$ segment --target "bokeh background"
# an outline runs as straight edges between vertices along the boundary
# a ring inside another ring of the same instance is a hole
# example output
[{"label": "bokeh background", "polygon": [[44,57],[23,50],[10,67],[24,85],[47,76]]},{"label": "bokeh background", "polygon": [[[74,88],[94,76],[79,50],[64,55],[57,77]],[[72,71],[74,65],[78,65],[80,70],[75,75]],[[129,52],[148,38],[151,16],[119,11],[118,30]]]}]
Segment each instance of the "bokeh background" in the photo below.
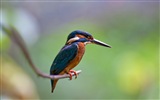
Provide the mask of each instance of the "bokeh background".
[{"label": "bokeh background", "polygon": [[[80,64],[74,70],[83,70],[76,80],[69,81],[68,79],[63,79],[59,81],[53,95],[51,92],[50,80],[37,77],[30,67],[17,45],[10,40],[6,34],[1,30],[1,76],[1,85],[1,96],[3,99],[8,98],[18,98],[17,95],[24,98],[39,99],[106,99],[120,99],[135,100],[139,99],[150,100],[155,100],[159,98],[159,31],[159,1],[151,0],[137,0],[101,1],[65,1],[29,1],[25,0],[21,1],[1,1],[1,24],[8,26],[14,26],[21,34],[26,43],[34,63],[41,70],[46,73],[48,73],[53,60],[66,41],[68,34],[73,31],[78,29],[86,31],[92,34],[95,38],[112,45],[111,49],[102,47],[95,45],[87,45],[85,54]],[[16,88],[20,90],[11,92]],[[32,95],[25,96],[30,93]]]}]

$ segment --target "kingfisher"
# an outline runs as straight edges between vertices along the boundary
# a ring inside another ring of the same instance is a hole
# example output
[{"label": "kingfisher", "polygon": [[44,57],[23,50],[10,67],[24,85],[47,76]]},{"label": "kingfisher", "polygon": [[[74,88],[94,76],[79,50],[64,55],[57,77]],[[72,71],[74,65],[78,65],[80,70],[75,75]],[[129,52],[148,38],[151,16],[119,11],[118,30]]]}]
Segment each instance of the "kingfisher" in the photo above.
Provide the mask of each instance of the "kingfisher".
[{"label": "kingfisher", "polygon": [[[72,74],[70,73],[74,73],[75,74],[75,78],[77,78],[77,74],[76,71],[72,70],[74,67],[78,65],[82,58],[85,52],[85,46],[88,44],[96,44],[102,46],[111,48],[111,46],[94,38],[93,37],[90,33],[84,31],[78,30],[74,30],[76,31],[71,32],[68,36],[67,40],[65,44],[59,52],[55,58],[51,66],[50,71],[50,75],[58,75],[69,74],[70,76],[70,80],[72,80]],[[58,79],[53,79],[55,80],[51,80],[51,88],[52,86],[51,92],[53,93],[54,90],[58,81]]]}]

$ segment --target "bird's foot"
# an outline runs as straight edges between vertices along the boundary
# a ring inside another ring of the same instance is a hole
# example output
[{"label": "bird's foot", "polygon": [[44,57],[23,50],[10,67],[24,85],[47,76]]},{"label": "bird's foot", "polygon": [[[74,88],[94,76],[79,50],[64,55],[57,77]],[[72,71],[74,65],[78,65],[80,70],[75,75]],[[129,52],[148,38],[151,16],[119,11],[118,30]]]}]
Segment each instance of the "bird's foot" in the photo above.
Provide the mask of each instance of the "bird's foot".
[{"label": "bird's foot", "polygon": [[72,74],[73,72],[75,76],[75,80],[76,79],[78,75],[75,70],[70,70],[68,74],[70,75],[70,80],[72,80]]}]

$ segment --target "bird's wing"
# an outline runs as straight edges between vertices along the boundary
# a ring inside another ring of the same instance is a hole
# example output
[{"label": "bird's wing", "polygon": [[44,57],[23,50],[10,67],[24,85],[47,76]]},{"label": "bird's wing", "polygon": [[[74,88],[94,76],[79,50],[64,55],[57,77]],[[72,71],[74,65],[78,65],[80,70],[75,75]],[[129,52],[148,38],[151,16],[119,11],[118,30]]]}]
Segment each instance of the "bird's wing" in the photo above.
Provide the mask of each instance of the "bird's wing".
[{"label": "bird's wing", "polygon": [[51,67],[50,70],[50,74],[52,75],[56,75],[60,73],[60,72],[64,70],[69,63],[70,61],[74,59],[77,53],[78,49],[78,48],[76,44],[71,44],[73,45],[68,45],[62,48],[60,52],[58,54],[53,62]]}]

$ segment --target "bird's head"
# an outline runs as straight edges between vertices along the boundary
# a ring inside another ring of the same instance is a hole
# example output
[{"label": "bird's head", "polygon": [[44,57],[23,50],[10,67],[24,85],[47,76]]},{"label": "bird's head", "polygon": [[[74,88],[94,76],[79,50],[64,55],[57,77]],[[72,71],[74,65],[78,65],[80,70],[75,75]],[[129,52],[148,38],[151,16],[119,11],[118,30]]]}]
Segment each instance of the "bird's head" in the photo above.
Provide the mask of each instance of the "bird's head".
[{"label": "bird's head", "polygon": [[111,48],[111,46],[109,46],[109,45],[94,38],[93,37],[92,35],[87,32],[81,31],[82,30],[78,30],[71,32],[68,36],[66,43],[66,45],[71,44],[75,42],[83,42],[85,44],[96,44],[102,46],[108,47]]}]

